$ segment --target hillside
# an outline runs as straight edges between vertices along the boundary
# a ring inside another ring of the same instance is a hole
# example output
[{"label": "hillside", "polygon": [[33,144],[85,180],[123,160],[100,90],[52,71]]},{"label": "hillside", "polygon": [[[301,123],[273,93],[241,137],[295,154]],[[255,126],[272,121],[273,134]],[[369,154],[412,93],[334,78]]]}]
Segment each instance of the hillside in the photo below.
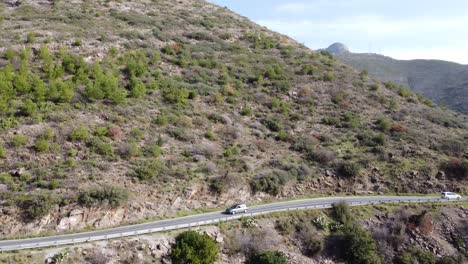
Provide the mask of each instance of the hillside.
[{"label": "hillside", "polygon": [[390,81],[409,88],[413,91],[429,98],[437,104],[443,104],[448,108],[466,114],[468,113],[468,66],[446,61],[434,60],[396,60],[392,58],[377,54],[365,53],[353,53],[345,49],[337,49],[337,45],[333,45],[326,49],[333,54],[341,61],[357,69],[368,71],[370,75],[384,81]]},{"label": "hillside", "polygon": [[77,1],[24,1],[3,1],[1,5],[0,59],[0,155],[1,159],[0,190],[0,234],[6,236],[102,227],[223,207],[239,201],[247,203],[309,195],[343,193],[438,193],[442,190],[468,192],[467,161],[464,157],[467,139],[466,117],[431,105],[426,99],[394,85],[385,85],[341,63],[328,53],[312,51],[285,36],[269,31],[226,9],[199,0]]}]

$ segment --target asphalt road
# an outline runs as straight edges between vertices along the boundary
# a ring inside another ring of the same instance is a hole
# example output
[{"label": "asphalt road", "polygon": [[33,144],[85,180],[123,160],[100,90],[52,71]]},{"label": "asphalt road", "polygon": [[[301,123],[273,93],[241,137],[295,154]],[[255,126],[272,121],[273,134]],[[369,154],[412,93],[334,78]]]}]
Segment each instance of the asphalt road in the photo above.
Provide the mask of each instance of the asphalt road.
[{"label": "asphalt road", "polygon": [[[440,197],[414,196],[359,196],[357,197],[341,197],[319,198],[278,202],[254,206],[249,207],[249,211],[245,214],[227,215],[222,212],[215,212],[164,220],[157,221],[141,224],[132,225],[95,231],[71,234],[13,240],[6,240],[0,241],[0,251],[7,251],[55,246],[111,239],[165,231],[184,228],[194,228],[198,226],[233,220],[248,216],[253,216],[277,212],[312,209],[330,208],[333,203],[344,201],[353,206],[384,203],[419,202],[428,202],[441,201]],[[468,200],[468,197],[463,197],[462,200]]]}]

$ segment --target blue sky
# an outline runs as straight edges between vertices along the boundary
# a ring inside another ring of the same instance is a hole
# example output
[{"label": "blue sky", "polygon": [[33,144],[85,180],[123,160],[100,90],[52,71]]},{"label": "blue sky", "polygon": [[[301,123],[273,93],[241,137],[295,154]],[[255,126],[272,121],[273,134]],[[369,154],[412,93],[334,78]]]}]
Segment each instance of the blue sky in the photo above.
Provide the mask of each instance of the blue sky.
[{"label": "blue sky", "polygon": [[257,23],[287,35],[308,46],[313,49],[326,47],[335,42],[341,42],[348,46],[352,52],[366,52],[379,53],[399,59],[439,59],[468,64],[468,0],[312,0],[208,0],[221,6],[226,6],[230,9],[249,18]]}]

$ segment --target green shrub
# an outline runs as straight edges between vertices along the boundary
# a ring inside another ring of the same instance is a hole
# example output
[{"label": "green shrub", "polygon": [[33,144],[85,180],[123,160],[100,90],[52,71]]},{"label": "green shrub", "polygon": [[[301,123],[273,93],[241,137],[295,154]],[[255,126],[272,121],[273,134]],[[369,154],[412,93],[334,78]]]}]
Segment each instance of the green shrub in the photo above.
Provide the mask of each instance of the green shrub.
[{"label": "green shrub", "polygon": [[138,140],[142,140],[144,137],[144,133],[145,135],[144,131],[138,128],[134,128],[130,133],[134,139]]},{"label": "green shrub", "polygon": [[336,159],[336,155],[334,151],[329,150],[325,149],[314,149],[312,150],[307,152],[306,155],[306,159],[310,161],[314,161],[324,165],[330,164],[332,162]]},{"label": "green shrub", "polygon": [[371,147],[381,146],[385,145],[386,139],[384,134],[382,133],[373,133],[370,131],[366,131],[362,133],[357,135],[357,137],[362,145],[363,145]]},{"label": "green shrub", "polygon": [[140,98],[146,95],[146,90],[147,90],[145,85],[142,81],[138,80],[135,78],[131,78],[130,85],[131,93],[132,97],[136,98]]},{"label": "green shrub", "polygon": [[304,241],[303,249],[306,256],[313,257],[318,255],[322,252],[324,247],[324,243],[322,239],[318,238],[310,237]]},{"label": "green shrub", "polygon": [[391,121],[384,117],[382,117],[377,120],[377,126],[380,131],[385,132],[389,131],[391,127]]},{"label": "green shrub", "polygon": [[87,128],[83,126],[80,126],[76,128],[71,132],[70,137],[72,141],[84,141],[88,140],[89,136],[89,132]]},{"label": "green shrub", "polygon": [[27,141],[27,139],[25,135],[19,133],[15,135],[14,135],[12,139],[12,143],[14,147],[19,147],[25,145]]},{"label": "green shrub", "polygon": [[6,148],[2,145],[0,145],[0,159],[2,159],[6,158],[7,152]]},{"label": "green shrub", "polygon": [[148,145],[147,145],[144,150],[145,156],[153,158],[156,158],[163,154],[163,150],[162,150],[160,145],[158,144],[153,143]]},{"label": "green shrub", "polygon": [[350,210],[349,204],[345,202],[341,202],[337,203],[332,204],[332,212],[331,214],[333,219],[338,222],[344,225],[348,225],[354,221],[354,219]]},{"label": "green shrub", "polygon": [[216,141],[217,139],[217,137],[215,133],[211,131],[207,131],[205,134],[205,138],[206,138],[212,141]]},{"label": "green shrub", "polygon": [[399,87],[398,94],[401,96],[407,98],[411,96],[411,91],[409,89],[402,87],[400,89]]},{"label": "green shrub", "polygon": [[56,203],[55,199],[50,195],[46,193],[42,193],[38,194],[30,195],[21,197],[17,200],[17,204],[23,211],[24,217],[26,221],[30,221],[41,218],[48,214],[53,208]]},{"label": "green shrub", "polygon": [[232,146],[227,148],[227,149],[224,154],[225,157],[229,158],[233,156],[234,155],[238,155],[240,153],[240,149],[236,146],[238,145],[234,145]]},{"label": "green shrub", "polygon": [[152,159],[145,160],[138,163],[133,169],[132,176],[136,177],[141,180],[144,181],[149,181],[157,179],[158,176],[163,172],[165,168],[164,164],[160,161],[156,159],[152,158]]},{"label": "green shrub", "polygon": [[276,118],[268,118],[263,120],[263,124],[269,129],[274,132],[278,132],[284,129],[283,128],[283,127],[279,120]]},{"label": "green shrub", "polygon": [[249,106],[245,105],[242,109],[240,113],[243,116],[248,116],[252,115],[252,108]]},{"label": "green shrub", "polygon": [[294,140],[294,144],[291,147],[292,150],[302,153],[309,153],[314,151],[315,150],[315,146],[320,142],[315,137],[309,136],[300,136]]},{"label": "green shrub", "polygon": [[379,84],[375,83],[371,85],[370,88],[372,91],[378,91],[380,87]]},{"label": "green shrub", "polygon": [[360,174],[361,168],[357,163],[347,161],[349,162],[343,162],[340,164],[339,165],[337,170],[339,175],[343,177],[349,178],[357,176]]},{"label": "green shrub", "polygon": [[96,127],[94,131],[94,135],[101,138],[107,137],[109,133],[109,128],[105,127]]},{"label": "green shrub", "polygon": [[343,115],[344,123],[344,127],[351,128],[356,128],[360,127],[360,120],[359,116],[352,113],[346,113]]},{"label": "green shrub", "polygon": [[359,74],[361,78],[367,78],[368,76],[368,71],[366,70],[364,70]]},{"label": "green shrub", "polygon": [[396,264],[411,264],[415,263],[422,264],[439,264],[435,255],[429,252],[425,252],[420,250],[416,248],[413,248],[413,249],[400,255],[401,256],[396,256],[393,261]]},{"label": "green shrub", "polygon": [[172,247],[171,254],[172,263],[177,264],[211,264],[218,260],[218,246],[214,240],[210,238],[207,234],[200,234],[194,231],[186,231],[179,234],[176,238],[174,246]]},{"label": "green shrub", "polygon": [[303,65],[301,69],[300,73],[304,75],[313,75],[317,72],[316,68],[312,65],[308,64],[304,65]]},{"label": "green shrub", "polygon": [[4,54],[4,56],[6,59],[11,61],[12,59],[16,57],[16,52],[13,48],[9,47],[9,49],[8,47]]},{"label": "green shrub", "polygon": [[280,130],[277,135],[276,138],[276,140],[281,141],[286,141],[290,138],[289,137],[288,133],[284,130]]},{"label": "green shrub", "polygon": [[331,82],[335,80],[335,76],[332,72],[328,72],[324,74],[322,78],[323,81],[327,82]]},{"label": "green shrub", "polygon": [[342,126],[341,121],[338,117],[324,117],[322,120],[323,124],[328,125],[332,125],[336,127],[340,127]]},{"label": "green shrub", "polygon": [[285,219],[283,220],[276,220],[275,225],[275,229],[283,236],[288,236],[294,233],[294,232],[296,228],[295,224],[292,219]]},{"label": "green shrub", "polygon": [[141,156],[142,152],[140,148],[133,139],[131,141],[120,146],[120,154],[122,158],[128,159]]},{"label": "green shrub", "polygon": [[277,195],[280,191],[282,187],[286,182],[286,177],[280,173],[281,172],[275,170],[265,175],[258,176],[254,178],[251,182],[251,186],[253,191],[256,192],[264,192],[273,195]]},{"label": "green shrub", "polygon": [[78,202],[82,205],[87,207],[96,206],[105,206],[107,205],[113,208],[116,208],[126,203],[128,199],[128,194],[127,190],[119,187],[109,186],[105,186],[91,190],[86,191],[81,193],[78,198]]},{"label": "green shrub", "polygon": [[114,157],[114,150],[111,144],[105,142],[98,138],[93,138],[89,144],[90,145],[90,149],[95,153],[105,157],[111,158]]},{"label": "green shrub", "polygon": [[189,96],[189,92],[187,89],[183,88],[179,88],[171,87],[172,88],[165,89],[163,92],[163,98],[168,102],[178,106],[183,106],[187,104],[187,100]]},{"label": "green shrub", "polygon": [[41,137],[36,141],[36,142],[34,146],[35,150],[39,152],[48,152],[50,150],[50,146],[48,141],[45,138]]},{"label": "green shrub", "polygon": [[468,179],[468,161],[465,159],[460,159],[454,158],[452,159],[447,161],[443,161],[440,166],[442,170],[444,170],[448,177],[454,178],[459,180]]},{"label": "green shrub", "polygon": [[397,87],[399,87],[395,84],[391,82],[387,82],[383,84],[385,85],[385,87],[390,90],[396,90]]},{"label": "green shrub", "polygon": [[277,251],[264,251],[260,252],[257,252],[248,257],[248,259],[245,264],[287,264],[288,262],[286,255],[284,255],[284,253]]},{"label": "green shrub", "polygon": [[354,223],[353,225],[347,225],[342,229],[343,235],[343,243],[341,251],[343,257],[348,263],[359,264],[377,264],[381,263],[381,260],[377,253],[377,247],[375,242],[369,233]]},{"label": "green shrub", "polygon": [[22,114],[27,116],[31,116],[35,114],[37,110],[37,105],[30,99],[25,99],[23,103],[20,108],[20,110]]},{"label": "green shrub", "polygon": [[27,34],[26,41],[27,43],[32,44],[35,42],[36,37],[36,33],[34,32],[30,32]]}]

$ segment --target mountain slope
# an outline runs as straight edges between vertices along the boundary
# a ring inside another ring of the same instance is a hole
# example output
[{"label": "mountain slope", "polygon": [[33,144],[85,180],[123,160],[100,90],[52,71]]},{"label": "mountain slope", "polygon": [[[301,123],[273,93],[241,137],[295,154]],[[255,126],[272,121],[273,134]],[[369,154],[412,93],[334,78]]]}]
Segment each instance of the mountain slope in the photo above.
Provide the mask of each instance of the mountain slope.
[{"label": "mountain slope", "polygon": [[431,99],[436,103],[440,103],[455,111],[457,111],[468,114],[468,65],[462,65],[451,62],[435,60],[397,60],[377,54],[361,53],[363,54],[349,52],[349,50],[337,49],[337,47],[341,47],[340,43],[335,43],[326,50],[337,56],[339,60],[360,70],[366,70],[371,75],[381,80],[394,82],[401,85],[408,87],[414,92],[422,94]]},{"label": "mountain slope", "polygon": [[314,52],[285,36],[269,31],[226,9],[198,0],[172,1],[24,1],[6,1],[0,9],[2,15],[0,89],[1,164],[0,185],[1,199],[0,232],[5,235],[34,233],[50,230],[62,231],[89,227],[101,227],[153,217],[168,217],[189,210],[223,207],[235,201],[249,202],[322,193],[435,192],[445,189],[467,192],[466,161],[463,156],[466,146],[466,117],[424,103],[424,99],[404,90],[382,84],[342,64],[325,52]]}]

